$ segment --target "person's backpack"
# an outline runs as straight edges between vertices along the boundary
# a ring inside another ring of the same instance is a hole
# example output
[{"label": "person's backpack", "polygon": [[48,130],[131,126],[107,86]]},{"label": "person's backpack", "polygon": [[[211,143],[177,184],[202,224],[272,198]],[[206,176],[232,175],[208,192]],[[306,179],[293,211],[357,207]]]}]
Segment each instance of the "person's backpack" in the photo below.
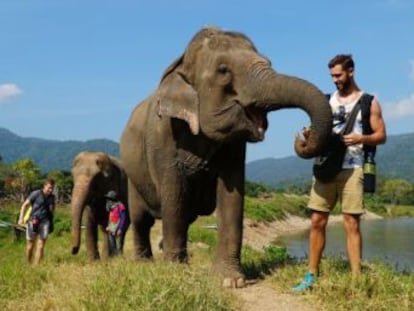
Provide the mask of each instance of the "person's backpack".
[{"label": "person's backpack", "polygon": [[[371,104],[374,97],[375,96],[373,96],[369,94],[365,93],[361,96],[360,103],[361,107],[362,127],[362,134],[365,135],[369,135],[373,133],[373,131],[370,124],[370,116]],[[363,149],[366,155],[368,151],[369,152],[374,156],[375,156],[376,150],[376,146],[372,146],[363,144]]]},{"label": "person's backpack", "polygon": [[[341,137],[351,132],[354,126],[354,123],[359,110],[361,110],[363,134],[370,134],[372,131],[369,120],[370,114],[370,109],[373,96],[364,93],[356,104],[345,122],[345,126],[340,133],[332,133],[330,139],[320,157],[320,161],[314,163],[313,168],[314,177],[323,182],[331,181],[342,169],[342,166],[347,147],[343,142]],[[364,145],[364,151],[373,150],[375,154],[375,147]]]},{"label": "person's backpack", "polygon": [[46,203],[47,202],[51,199],[49,198],[45,198],[43,195],[42,190],[37,190],[36,194],[32,199],[31,204],[32,208],[30,216],[30,222],[38,224],[45,218],[49,219],[49,233],[52,233],[54,230],[54,223],[53,214],[48,210],[50,209],[45,209],[40,207],[34,208],[33,204],[38,198],[42,196]]}]

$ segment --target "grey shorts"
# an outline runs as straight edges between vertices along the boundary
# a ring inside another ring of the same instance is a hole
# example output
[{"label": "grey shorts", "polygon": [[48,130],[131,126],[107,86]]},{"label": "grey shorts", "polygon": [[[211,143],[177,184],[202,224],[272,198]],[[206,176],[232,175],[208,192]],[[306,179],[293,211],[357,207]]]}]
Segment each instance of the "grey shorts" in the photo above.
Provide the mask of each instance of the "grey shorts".
[{"label": "grey shorts", "polygon": [[36,232],[34,232],[34,229],[32,224],[30,220],[29,220],[26,231],[26,240],[34,240],[37,236],[39,239],[46,240],[47,238],[49,233],[50,221],[49,219],[44,219],[38,224]]}]

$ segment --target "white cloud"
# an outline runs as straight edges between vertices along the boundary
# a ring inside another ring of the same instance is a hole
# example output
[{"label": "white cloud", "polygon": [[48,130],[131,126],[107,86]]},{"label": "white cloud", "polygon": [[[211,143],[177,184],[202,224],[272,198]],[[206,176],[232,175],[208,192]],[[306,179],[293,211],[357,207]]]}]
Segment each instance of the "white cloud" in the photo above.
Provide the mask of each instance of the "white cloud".
[{"label": "white cloud", "polygon": [[16,84],[8,83],[10,84],[4,84],[0,85],[0,103],[3,102],[12,97],[20,95],[22,92]]},{"label": "white cloud", "polygon": [[402,99],[397,102],[391,104],[384,107],[384,116],[390,119],[396,119],[410,117],[414,116],[414,93],[407,97]]},{"label": "white cloud", "polygon": [[[406,97],[398,101],[389,103],[383,107],[384,112],[384,116],[388,119],[398,119],[410,117],[414,117],[414,92]],[[414,82],[414,60],[410,60],[409,78]]]}]

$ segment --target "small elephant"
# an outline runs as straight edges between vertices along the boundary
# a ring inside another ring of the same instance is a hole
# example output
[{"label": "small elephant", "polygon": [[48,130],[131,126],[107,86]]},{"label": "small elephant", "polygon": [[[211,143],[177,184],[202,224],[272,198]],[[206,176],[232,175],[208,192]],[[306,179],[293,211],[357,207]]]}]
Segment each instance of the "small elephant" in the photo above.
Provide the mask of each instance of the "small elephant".
[{"label": "small elephant", "polygon": [[[72,254],[77,254],[80,246],[81,224],[82,215],[85,207],[87,207],[86,236],[86,242],[88,257],[91,259],[99,259],[100,255],[98,249],[98,226],[100,226],[105,237],[103,240],[103,255],[106,257],[111,255],[108,245],[108,236],[104,233],[108,222],[108,212],[106,209],[106,199],[104,196],[108,191],[113,190],[118,194],[119,200],[127,206],[127,178],[119,160],[103,152],[96,152],[82,151],[74,158],[71,170],[74,184],[72,194],[71,204],[72,212]],[[123,246],[126,229],[121,238],[121,251]],[[129,215],[127,211],[127,228],[130,224]]]},{"label": "small elephant", "polygon": [[301,108],[307,112],[311,121],[311,130],[307,141],[296,139],[294,148],[300,157],[309,158],[319,154],[331,131],[332,118],[329,104],[324,94],[312,84],[301,79],[280,74],[272,69],[270,61],[259,53],[250,39],[241,33],[224,31],[214,28],[205,28],[197,33],[187,47],[183,55],[170,65],[163,74],[158,89],[134,109],[122,134],[120,144],[121,159],[128,177],[129,205],[134,237],[135,256],[139,258],[151,258],[150,232],[156,218],[161,218],[164,256],[172,261],[187,262],[188,227],[198,216],[211,214],[217,207],[219,220],[218,229],[218,245],[213,270],[224,277],[223,285],[241,288],[245,284],[245,277],[241,270],[240,256],[242,243],[246,142],[263,141],[268,124],[267,115],[269,111],[285,108]]}]

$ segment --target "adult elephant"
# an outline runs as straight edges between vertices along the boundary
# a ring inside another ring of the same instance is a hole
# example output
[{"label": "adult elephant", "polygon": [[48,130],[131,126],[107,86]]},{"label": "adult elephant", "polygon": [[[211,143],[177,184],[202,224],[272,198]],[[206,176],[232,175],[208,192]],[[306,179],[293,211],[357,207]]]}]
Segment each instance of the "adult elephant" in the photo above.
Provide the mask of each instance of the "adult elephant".
[{"label": "adult elephant", "polygon": [[163,248],[166,258],[183,262],[187,261],[187,237],[189,225],[200,215],[210,215],[217,207],[219,216],[218,235],[218,247],[213,269],[224,276],[224,285],[235,287],[244,287],[245,278],[241,271],[240,256],[242,241],[246,142],[255,142],[263,140],[267,124],[267,112],[283,108],[297,107],[306,111],[311,118],[311,134],[306,142],[296,138],[295,150],[302,158],[310,158],[318,154],[331,131],[331,112],[326,97],[315,86],[301,79],[280,74],[273,70],[269,60],[257,52],[253,43],[243,34],[211,28],[205,28],[198,32],[191,41],[182,55],[166,69],[157,90],[134,109],[122,134],[120,145],[121,159],[129,179],[129,205],[135,245],[135,256],[143,258],[151,258],[150,230],[155,218],[162,218]]},{"label": "adult elephant", "polygon": [[[108,213],[106,209],[106,200],[104,196],[108,191],[112,190],[116,192],[120,200],[127,206],[127,178],[124,170],[119,160],[103,152],[96,152],[84,151],[76,155],[73,161],[71,170],[74,184],[72,194],[71,204],[72,212],[72,254],[77,254],[80,246],[81,226],[82,215],[86,206],[87,207],[86,236],[86,246],[89,259],[99,259],[100,255],[98,249],[98,227],[101,227],[101,231],[105,237],[103,240],[103,252],[104,257],[112,255],[108,246],[108,240],[107,236],[104,232],[108,222]],[[125,236],[125,232],[121,238],[122,247]],[[129,216],[128,214],[127,225],[129,225]]]}]

